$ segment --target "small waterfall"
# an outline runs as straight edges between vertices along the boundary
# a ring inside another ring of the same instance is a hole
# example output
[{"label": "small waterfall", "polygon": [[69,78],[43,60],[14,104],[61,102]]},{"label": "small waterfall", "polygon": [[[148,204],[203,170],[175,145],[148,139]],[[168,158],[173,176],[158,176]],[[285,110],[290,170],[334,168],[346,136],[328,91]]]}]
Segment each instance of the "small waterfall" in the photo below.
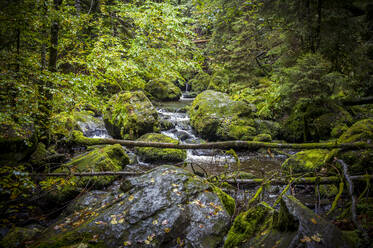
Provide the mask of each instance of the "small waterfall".
[{"label": "small waterfall", "polygon": [[189,92],[189,84],[187,83],[185,83],[185,92]]},{"label": "small waterfall", "polygon": [[108,133],[105,127],[104,121],[103,121],[102,117],[94,118],[96,117],[91,117],[84,122],[78,121],[78,124],[83,132],[84,136],[91,138],[111,138],[111,137]]}]

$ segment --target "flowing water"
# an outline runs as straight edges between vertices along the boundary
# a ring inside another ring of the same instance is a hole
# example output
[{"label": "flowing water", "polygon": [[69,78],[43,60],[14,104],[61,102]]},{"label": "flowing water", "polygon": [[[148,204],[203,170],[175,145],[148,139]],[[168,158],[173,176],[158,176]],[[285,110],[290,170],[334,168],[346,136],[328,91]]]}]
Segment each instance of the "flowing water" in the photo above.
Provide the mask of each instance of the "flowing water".
[{"label": "flowing water", "polygon": [[[228,174],[238,170],[250,173],[259,178],[267,178],[275,174],[279,177],[281,164],[286,158],[286,157],[265,152],[237,152],[239,164],[233,156],[228,154],[224,151],[212,149],[204,150],[187,150],[187,158],[182,165],[188,170],[203,176],[208,177],[219,175],[223,173]],[[194,98],[189,98],[188,91],[182,95],[179,101],[171,102],[155,103],[158,112],[160,121],[166,121],[171,122],[171,128],[161,131],[161,133],[175,139],[178,139],[180,143],[186,143],[197,144],[205,141],[195,133],[190,124],[190,119],[187,113],[187,108],[192,102]],[[111,138],[106,129],[102,118],[98,118],[95,121],[79,124],[85,136],[93,138]],[[151,164],[142,162],[140,158],[135,154],[133,150],[127,149],[126,150],[131,160],[131,164],[126,167],[130,170],[139,171],[149,170],[159,165],[157,164]],[[307,187],[298,187],[298,192],[297,197],[301,199],[307,206],[313,208],[314,204],[314,193]],[[285,186],[272,186],[266,189],[262,199],[269,203],[273,203]],[[237,190],[231,193],[239,200],[246,202],[248,198],[254,194],[259,186],[246,190]]]}]

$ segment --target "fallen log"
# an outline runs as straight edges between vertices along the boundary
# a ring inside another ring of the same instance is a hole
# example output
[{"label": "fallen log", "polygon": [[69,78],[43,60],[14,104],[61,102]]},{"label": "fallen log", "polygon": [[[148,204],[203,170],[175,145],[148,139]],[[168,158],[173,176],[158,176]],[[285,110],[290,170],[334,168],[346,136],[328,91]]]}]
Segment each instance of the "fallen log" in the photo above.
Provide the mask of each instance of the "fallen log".
[{"label": "fallen log", "polygon": [[144,174],[144,173],[135,172],[117,171],[105,171],[101,172],[89,172],[69,173],[27,173],[21,174],[25,176],[44,177],[70,177],[74,176],[83,177],[104,176],[136,176]]},{"label": "fallen log", "polygon": [[[295,179],[292,183],[293,184],[309,185],[313,185],[317,182],[319,184],[331,184],[340,182],[340,178],[336,176],[331,176],[329,177],[307,177]],[[261,185],[264,181],[264,179],[227,179],[229,180],[225,180],[225,182],[229,183],[229,184],[246,188],[247,187],[253,187]],[[358,175],[356,176],[350,176],[351,180],[356,181],[366,181],[368,177],[369,180],[373,180],[373,175]],[[287,185],[290,181],[286,179],[274,179],[270,181],[271,186],[272,185]]]},{"label": "fallen log", "polygon": [[73,134],[73,138],[72,143],[80,145],[95,145],[114,144],[118,144],[130,147],[148,147],[163,148],[186,149],[220,149],[224,150],[233,149],[241,149],[252,150],[254,151],[260,148],[294,149],[334,149],[338,148],[348,150],[373,149],[373,145],[365,142],[347,143],[326,142],[322,143],[303,143],[299,144],[289,143],[275,143],[251,141],[232,141],[212,142],[200,144],[180,144],[166,143],[150,142],[126,140],[122,140],[105,138],[88,138],[83,136],[80,132],[74,131]]},{"label": "fallen log", "polygon": [[209,39],[206,39],[202,40],[193,40],[193,43],[197,44],[202,43],[206,43],[210,41]]}]

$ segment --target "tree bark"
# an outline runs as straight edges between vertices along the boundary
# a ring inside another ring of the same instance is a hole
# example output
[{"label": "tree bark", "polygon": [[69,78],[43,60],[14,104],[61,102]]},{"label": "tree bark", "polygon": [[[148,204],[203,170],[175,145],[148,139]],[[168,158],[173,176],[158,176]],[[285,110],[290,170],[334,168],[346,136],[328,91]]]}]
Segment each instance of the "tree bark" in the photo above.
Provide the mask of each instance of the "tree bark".
[{"label": "tree bark", "polygon": [[[317,182],[319,184],[331,184],[340,182],[340,178],[336,176],[333,176],[329,177],[319,177],[321,178],[313,177],[307,177],[296,179],[291,183],[293,184],[308,185],[313,185]],[[231,179],[224,181],[226,182],[233,185],[237,185],[237,184],[241,187],[245,188],[246,187],[254,187],[260,185],[264,182],[264,179]],[[373,180],[373,175],[358,175],[356,176],[350,176],[351,180],[356,181],[366,181],[368,177],[370,179],[368,180]],[[289,182],[289,180],[283,179],[275,179],[270,181],[271,186],[272,185],[287,185]]]},{"label": "tree bark", "polygon": [[[49,70],[53,72],[57,71],[56,70],[58,52],[57,47],[58,49],[58,40],[59,24],[58,20],[56,16],[52,17],[51,32],[50,46],[49,53]],[[53,4],[55,11],[59,11],[59,7],[62,3],[62,0],[54,0]]]},{"label": "tree bark", "polygon": [[230,149],[240,149],[255,150],[261,148],[296,149],[332,149],[339,148],[347,150],[373,149],[373,144],[369,144],[365,142],[347,143],[337,143],[333,142],[321,143],[304,143],[300,144],[288,143],[274,143],[250,141],[231,141],[215,142],[200,144],[180,144],[166,143],[148,142],[140,141],[124,140],[101,138],[87,138],[81,135],[74,133],[72,142],[76,144],[83,145],[93,145],[114,144],[118,144],[123,145],[129,147],[148,147],[163,148],[186,149],[221,149],[225,150]]}]

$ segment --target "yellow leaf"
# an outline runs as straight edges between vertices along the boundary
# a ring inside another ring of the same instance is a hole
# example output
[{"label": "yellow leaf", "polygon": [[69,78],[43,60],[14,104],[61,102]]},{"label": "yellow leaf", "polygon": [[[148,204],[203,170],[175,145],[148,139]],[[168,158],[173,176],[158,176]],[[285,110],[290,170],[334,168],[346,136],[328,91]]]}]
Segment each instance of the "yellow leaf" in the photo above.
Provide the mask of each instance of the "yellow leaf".
[{"label": "yellow leaf", "polygon": [[314,224],[317,224],[317,222],[315,218],[311,218],[311,222]]},{"label": "yellow leaf", "polygon": [[307,242],[311,242],[311,239],[307,236],[305,236],[301,239],[299,240],[303,243]]},{"label": "yellow leaf", "polygon": [[170,228],[166,228],[163,230],[167,233],[168,233],[172,230]]},{"label": "yellow leaf", "polygon": [[117,224],[118,224],[116,220],[116,218],[113,218],[110,223],[114,225]]},{"label": "yellow leaf", "polygon": [[152,224],[155,225],[157,225],[158,224],[158,220],[153,220]]},{"label": "yellow leaf", "polygon": [[131,201],[135,200],[134,199],[134,197],[135,196],[131,195],[128,200]]},{"label": "yellow leaf", "polygon": [[151,183],[154,183],[155,181],[155,179],[153,178],[151,178]]},{"label": "yellow leaf", "polygon": [[316,242],[320,242],[321,240],[321,238],[317,235],[313,235],[312,237],[311,235],[312,240],[314,240]]},{"label": "yellow leaf", "polygon": [[125,245],[123,246],[131,246],[133,244],[129,241],[125,241],[123,244]]},{"label": "yellow leaf", "polygon": [[119,224],[120,222],[120,224],[124,222],[124,218],[120,218],[118,222]]},{"label": "yellow leaf", "polygon": [[144,243],[148,245],[150,244],[150,241],[149,240],[145,240]]}]

